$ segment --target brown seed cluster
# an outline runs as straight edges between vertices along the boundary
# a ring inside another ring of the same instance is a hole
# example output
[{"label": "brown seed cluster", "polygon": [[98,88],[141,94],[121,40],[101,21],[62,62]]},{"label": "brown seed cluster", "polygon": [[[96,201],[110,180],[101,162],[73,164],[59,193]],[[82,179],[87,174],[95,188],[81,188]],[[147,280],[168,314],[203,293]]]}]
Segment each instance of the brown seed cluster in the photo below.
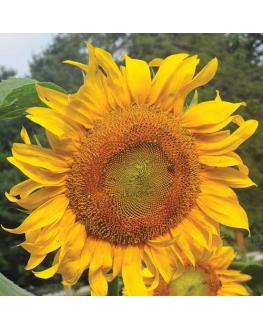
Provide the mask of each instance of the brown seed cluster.
[{"label": "brown seed cluster", "polygon": [[134,108],[126,111],[111,112],[88,133],[75,157],[67,184],[70,207],[74,210],[77,220],[85,224],[88,236],[104,240],[116,245],[137,245],[163,234],[176,225],[184,218],[195,205],[196,198],[199,192],[199,167],[197,151],[193,138],[171,115],[157,111]]}]

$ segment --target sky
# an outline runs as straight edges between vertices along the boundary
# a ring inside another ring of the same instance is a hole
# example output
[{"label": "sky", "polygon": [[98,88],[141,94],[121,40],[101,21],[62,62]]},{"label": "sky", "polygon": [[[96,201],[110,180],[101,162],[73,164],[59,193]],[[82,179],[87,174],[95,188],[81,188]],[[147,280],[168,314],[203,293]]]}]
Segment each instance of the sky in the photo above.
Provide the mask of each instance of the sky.
[{"label": "sky", "polygon": [[55,34],[49,33],[0,33],[0,66],[4,66],[7,68],[14,69],[17,73],[18,77],[29,75],[29,66],[28,64],[32,58],[32,55],[41,53],[52,41]]}]

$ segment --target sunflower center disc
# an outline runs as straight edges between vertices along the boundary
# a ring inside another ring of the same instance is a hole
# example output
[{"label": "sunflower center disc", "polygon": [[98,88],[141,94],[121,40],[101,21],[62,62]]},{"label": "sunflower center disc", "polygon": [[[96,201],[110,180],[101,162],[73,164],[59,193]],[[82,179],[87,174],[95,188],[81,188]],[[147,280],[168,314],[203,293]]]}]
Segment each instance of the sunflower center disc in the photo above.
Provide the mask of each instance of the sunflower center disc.
[{"label": "sunflower center disc", "polygon": [[143,216],[150,213],[158,205],[163,203],[168,190],[172,183],[173,175],[173,165],[158,146],[150,143],[144,143],[140,145],[132,147],[115,157],[108,165],[106,170],[105,187],[115,200],[124,213],[128,216]]},{"label": "sunflower center disc", "polygon": [[171,228],[175,227],[190,211],[195,205],[196,198],[199,192],[199,166],[195,143],[192,137],[179,124],[172,116],[159,112],[135,109],[110,113],[88,133],[75,157],[67,184],[70,207],[75,212],[77,220],[86,225],[87,234],[97,239],[105,240],[116,245],[130,245],[141,244],[147,241],[165,233]]},{"label": "sunflower center disc", "polygon": [[218,290],[221,285],[216,275],[213,271],[205,269],[200,267],[194,268],[188,267],[181,276],[167,284],[162,280],[159,285],[157,289],[156,288],[153,295],[168,296],[212,296],[216,295]]},{"label": "sunflower center disc", "polygon": [[201,270],[199,270],[190,269],[185,271],[185,273],[176,280],[171,282],[169,286],[170,295],[179,296],[205,296],[209,295],[209,285],[206,277],[204,272]]}]

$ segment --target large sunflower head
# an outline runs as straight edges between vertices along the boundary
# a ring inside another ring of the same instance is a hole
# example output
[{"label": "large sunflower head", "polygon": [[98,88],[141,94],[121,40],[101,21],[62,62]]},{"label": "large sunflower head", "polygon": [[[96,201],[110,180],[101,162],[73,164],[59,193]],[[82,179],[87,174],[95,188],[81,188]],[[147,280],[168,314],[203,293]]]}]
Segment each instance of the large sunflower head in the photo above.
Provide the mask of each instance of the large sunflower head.
[{"label": "large sunflower head", "polygon": [[[52,266],[44,271],[34,272],[37,277],[48,278],[58,272],[62,275],[65,286],[76,283],[84,270],[89,268],[89,280],[93,294],[106,294],[108,281],[121,274],[128,294],[148,295],[141,273],[142,262],[150,268],[157,277],[160,272],[165,281],[172,277],[171,258],[181,261],[186,256],[194,266],[196,260],[191,247],[199,244],[208,250],[213,244],[213,237],[219,235],[219,223],[233,227],[248,229],[247,217],[232,188],[242,188],[254,185],[248,176],[248,170],[234,150],[256,131],[257,124],[255,120],[244,121],[242,117],[232,114],[245,103],[233,103],[222,101],[218,94],[215,100],[192,105],[184,112],[185,98],[192,91],[212,79],[217,69],[217,60],[213,59],[195,75],[199,57],[186,54],[177,54],[148,63],[124,55],[125,65],[119,67],[107,51],[89,46],[89,63],[86,65],[67,61],[81,68],[86,74],[85,81],[77,93],[69,95],[37,85],[38,95],[47,107],[29,108],[26,117],[45,128],[50,148],[32,144],[25,130],[21,133],[24,143],[14,143],[9,161],[23,172],[29,178],[11,189],[6,195],[9,200],[32,212],[17,229],[7,229],[10,233],[25,234],[26,240],[21,244],[31,255],[26,268],[33,269],[39,265],[50,252],[56,252]],[[237,125],[237,130],[219,131],[232,122]],[[151,73],[150,66],[157,66],[156,74]]]},{"label": "large sunflower head", "polygon": [[[250,281],[251,276],[242,273],[238,270],[229,269],[229,267],[236,255],[232,247],[219,247],[219,246],[209,251],[201,248],[195,250],[196,262],[195,268],[190,262],[185,259],[183,266],[179,267],[176,264],[174,270],[174,275],[167,284],[162,278],[156,287],[152,289],[151,294],[157,296],[246,296],[250,294],[243,282]],[[144,269],[145,283],[149,286],[152,281],[152,274],[148,269]]]}]

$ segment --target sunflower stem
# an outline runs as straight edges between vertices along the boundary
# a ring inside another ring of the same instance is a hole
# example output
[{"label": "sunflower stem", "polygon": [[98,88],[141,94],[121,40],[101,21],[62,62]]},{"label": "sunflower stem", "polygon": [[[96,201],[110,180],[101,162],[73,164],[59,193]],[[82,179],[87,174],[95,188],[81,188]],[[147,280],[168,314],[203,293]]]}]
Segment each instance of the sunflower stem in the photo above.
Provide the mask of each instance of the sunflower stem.
[{"label": "sunflower stem", "polygon": [[108,289],[108,296],[119,296],[119,279],[117,276],[116,278],[112,280],[109,284]]},{"label": "sunflower stem", "polygon": [[64,286],[64,292],[65,296],[73,296],[74,295],[74,291],[72,287],[73,286]]}]

